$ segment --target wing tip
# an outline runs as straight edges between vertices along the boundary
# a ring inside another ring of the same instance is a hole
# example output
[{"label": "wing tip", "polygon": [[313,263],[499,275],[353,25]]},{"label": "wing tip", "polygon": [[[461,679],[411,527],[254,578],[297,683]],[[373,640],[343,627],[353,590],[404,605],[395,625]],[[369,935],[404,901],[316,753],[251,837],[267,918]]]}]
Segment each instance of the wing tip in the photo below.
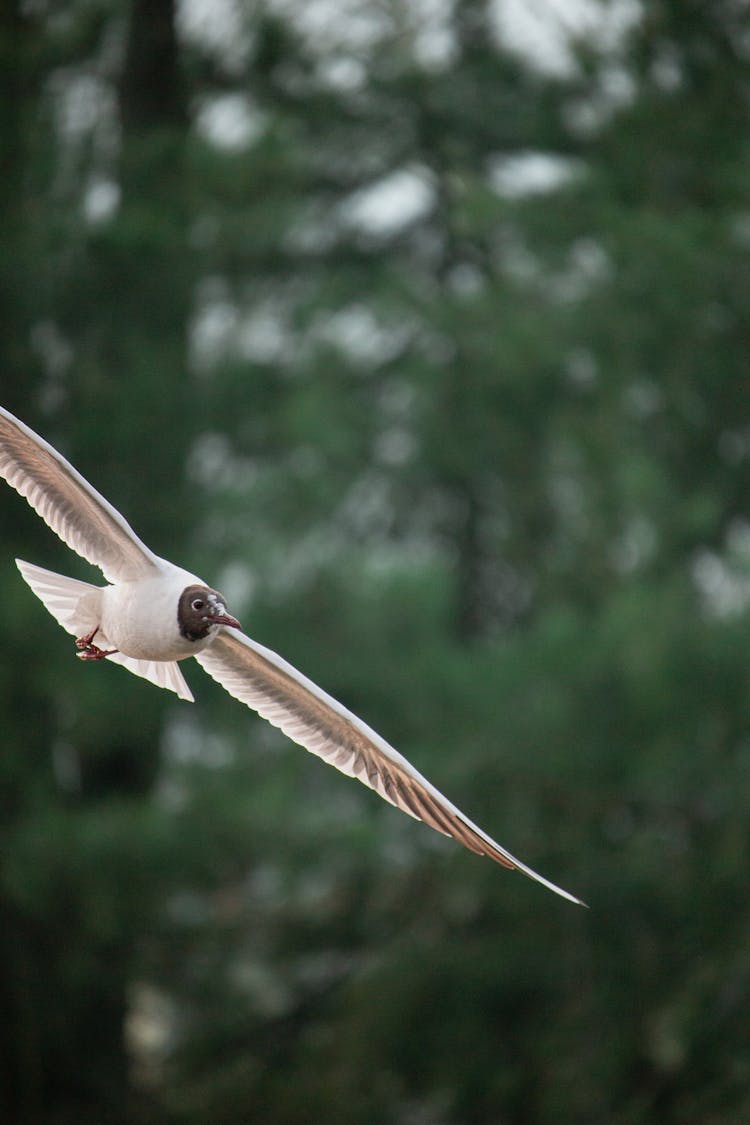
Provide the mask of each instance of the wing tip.
[{"label": "wing tip", "polygon": [[586,909],[590,909],[589,904],[582,899],[576,896],[521,863],[513,867],[516,870],[545,887],[554,893],[576,905],[580,906]]}]

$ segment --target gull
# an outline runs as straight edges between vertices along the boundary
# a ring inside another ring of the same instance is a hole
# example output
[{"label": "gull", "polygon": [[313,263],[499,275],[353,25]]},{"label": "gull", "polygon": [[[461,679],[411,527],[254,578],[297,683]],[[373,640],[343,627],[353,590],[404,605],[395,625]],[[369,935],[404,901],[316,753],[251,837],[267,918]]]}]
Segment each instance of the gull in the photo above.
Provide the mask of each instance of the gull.
[{"label": "gull", "polygon": [[181,661],[193,656],[220,685],[304,748],[370,788],[399,809],[506,868],[519,871],[572,903],[586,904],[526,865],[495,841],[445,797],[395,749],[363,721],[275,653],[244,634],[221,594],[195,575],[157,556],[140,540],[120,513],[54,448],[10,412],[0,406],[0,475],[20,494],[67,546],[101,571],[108,585],[100,586],[59,575],[17,558],[20,574],[59,624],[76,638],[77,656],[88,663],[107,659],[192,703],[193,696],[178,666]]}]

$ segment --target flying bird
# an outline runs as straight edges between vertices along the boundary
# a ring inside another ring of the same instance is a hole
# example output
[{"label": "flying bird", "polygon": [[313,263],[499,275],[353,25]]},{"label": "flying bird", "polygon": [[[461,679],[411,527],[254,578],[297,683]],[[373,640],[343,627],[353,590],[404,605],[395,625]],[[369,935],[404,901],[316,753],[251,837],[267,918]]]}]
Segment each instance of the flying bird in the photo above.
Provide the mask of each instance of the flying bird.
[{"label": "flying bird", "polygon": [[77,656],[86,661],[109,660],[190,702],[194,699],[178,665],[191,656],[229,692],[303,747],[370,788],[399,809],[504,866],[521,872],[574,903],[585,904],[520,861],[469,819],[376,732],[282,658],[244,634],[221,594],[191,573],[157,556],[138,538],[121,514],[52,446],[0,406],[0,474],[29,504],[66,545],[100,570],[108,584],[102,587],[54,573],[24,561],[15,560],[22,576],[58,623],[76,638]]}]

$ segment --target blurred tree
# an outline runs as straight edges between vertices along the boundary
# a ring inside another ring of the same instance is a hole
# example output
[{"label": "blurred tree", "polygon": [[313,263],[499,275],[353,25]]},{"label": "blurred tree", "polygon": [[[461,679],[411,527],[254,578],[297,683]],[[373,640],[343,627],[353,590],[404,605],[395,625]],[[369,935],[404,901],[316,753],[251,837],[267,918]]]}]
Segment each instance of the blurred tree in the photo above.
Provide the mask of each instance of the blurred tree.
[{"label": "blurred tree", "polygon": [[[503,43],[496,4],[202,4],[136,3],[9,6],[0,23],[4,177],[1,192],[4,401],[71,455],[155,548],[216,580],[249,628],[368,719],[512,850],[593,902],[587,915],[441,841],[299,751],[196,676],[200,708],[178,706],[117,668],[80,669],[63,638],[22,592],[7,604],[0,880],[2,1110],[9,1121],[300,1122],[659,1122],[693,1125],[747,1118],[747,907],[748,698],[744,651],[748,562],[748,93],[744,2],[656,1],[609,39],[593,26],[549,70]],[[0,512],[16,551],[70,572],[71,559],[13,496],[1,496]],[[19,582],[6,559],[4,588]],[[602,20],[624,8],[600,4]]]}]

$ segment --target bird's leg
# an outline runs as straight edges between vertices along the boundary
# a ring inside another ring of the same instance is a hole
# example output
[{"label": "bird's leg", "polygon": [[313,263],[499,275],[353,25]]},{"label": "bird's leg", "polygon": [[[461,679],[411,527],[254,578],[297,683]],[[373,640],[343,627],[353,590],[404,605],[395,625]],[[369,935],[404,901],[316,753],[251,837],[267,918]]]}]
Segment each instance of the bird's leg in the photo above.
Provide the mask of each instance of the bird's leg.
[{"label": "bird's leg", "polygon": [[75,639],[75,643],[78,650],[76,654],[78,658],[87,661],[101,660],[119,651],[115,649],[109,650],[103,650],[92,643],[94,637],[99,630],[98,625],[89,635]]},{"label": "bird's leg", "polygon": [[76,639],[75,644],[78,649],[85,649],[90,646],[95,636],[99,630],[100,626],[98,624],[90,634]]}]

